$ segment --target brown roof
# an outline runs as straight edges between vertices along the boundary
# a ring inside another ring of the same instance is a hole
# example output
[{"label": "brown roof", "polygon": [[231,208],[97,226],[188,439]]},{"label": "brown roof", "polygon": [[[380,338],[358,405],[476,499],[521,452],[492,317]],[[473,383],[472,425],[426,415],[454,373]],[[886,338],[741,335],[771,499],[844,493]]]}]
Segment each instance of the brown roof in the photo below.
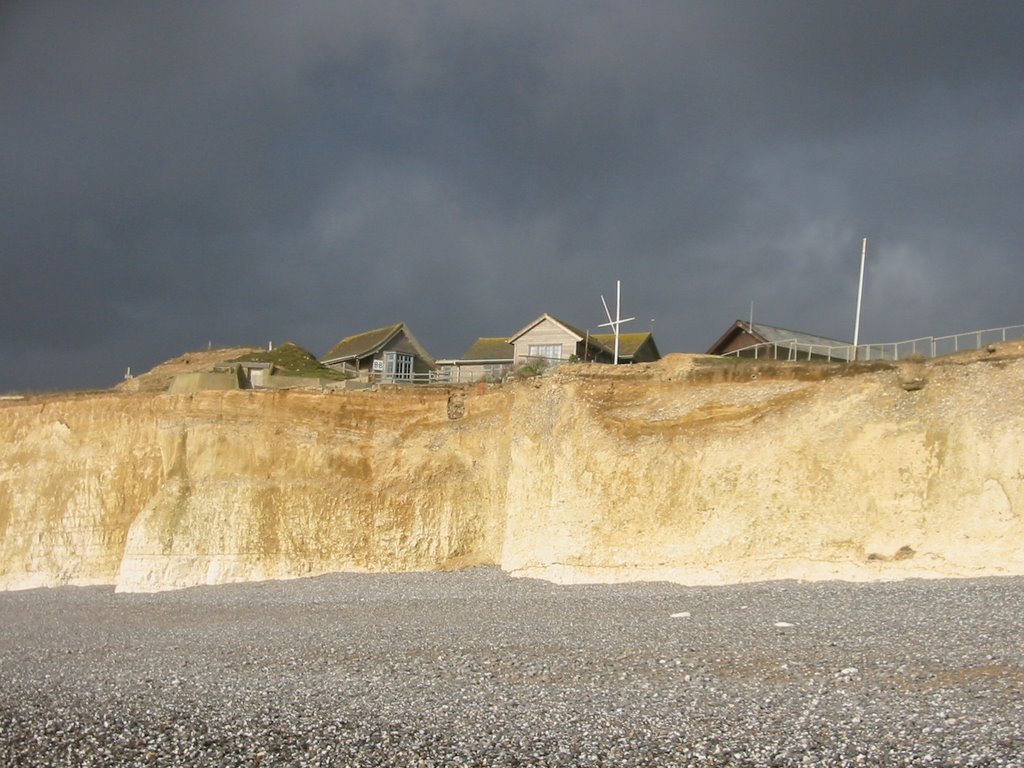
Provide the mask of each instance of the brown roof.
[{"label": "brown roof", "polygon": [[402,330],[404,323],[397,324],[346,337],[337,343],[322,359],[324,363],[329,363],[360,358],[378,351],[398,333]]},{"label": "brown roof", "polygon": [[[649,339],[654,346],[653,336],[651,332],[638,332],[634,333],[620,333],[619,338],[619,357],[632,357],[643,344]],[[596,340],[613,352],[614,350],[615,338],[614,334],[595,334],[590,337],[592,341]],[[657,349],[655,345],[655,353]]]},{"label": "brown roof", "polygon": [[480,337],[463,354],[459,359],[465,361],[490,360],[504,360],[511,361],[513,357],[513,346],[503,337]]}]

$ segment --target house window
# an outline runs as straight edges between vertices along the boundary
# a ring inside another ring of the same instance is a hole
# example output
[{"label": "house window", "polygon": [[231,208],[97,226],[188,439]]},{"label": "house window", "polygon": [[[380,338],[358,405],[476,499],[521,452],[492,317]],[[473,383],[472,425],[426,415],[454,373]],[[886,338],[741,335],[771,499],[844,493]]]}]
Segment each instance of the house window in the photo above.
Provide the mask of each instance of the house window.
[{"label": "house window", "polygon": [[540,345],[535,345],[531,344],[529,347],[529,358],[539,358],[551,361],[561,361],[562,345],[558,344]]},{"label": "house window", "polygon": [[412,380],[414,356],[410,354],[402,353],[391,351],[384,351],[385,378],[389,380]]}]

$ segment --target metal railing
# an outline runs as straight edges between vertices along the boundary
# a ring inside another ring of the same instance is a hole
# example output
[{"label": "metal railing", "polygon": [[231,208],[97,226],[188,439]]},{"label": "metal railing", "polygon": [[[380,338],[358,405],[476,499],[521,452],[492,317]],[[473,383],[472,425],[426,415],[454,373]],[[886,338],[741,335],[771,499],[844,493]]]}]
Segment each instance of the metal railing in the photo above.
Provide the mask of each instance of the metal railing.
[{"label": "metal railing", "polygon": [[503,381],[511,372],[513,367],[511,363],[492,365],[446,366],[448,370],[449,381],[454,384],[483,382],[490,383]]},{"label": "metal railing", "polygon": [[811,344],[794,339],[760,343],[728,352],[722,355],[767,360],[778,360],[791,362],[811,360],[837,362],[889,360],[896,361],[912,356],[934,357],[977,349],[991,343],[1024,338],[1024,324],[997,328],[973,331],[943,336],[930,336],[896,342],[861,345],[837,345]]},{"label": "metal railing", "polygon": [[575,358],[550,357],[533,355],[519,355],[515,361],[515,367],[526,366],[526,365],[533,366],[540,368],[553,368],[564,364]]}]

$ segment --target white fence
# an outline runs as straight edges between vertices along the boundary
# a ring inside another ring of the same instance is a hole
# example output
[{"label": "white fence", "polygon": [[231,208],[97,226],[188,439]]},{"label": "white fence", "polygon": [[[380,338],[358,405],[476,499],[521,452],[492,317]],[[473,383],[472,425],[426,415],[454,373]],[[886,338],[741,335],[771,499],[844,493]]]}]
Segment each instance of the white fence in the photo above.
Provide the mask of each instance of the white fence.
[{"label": "white fence", "polygon": [[398,384],[412,384],[423,385],[427,384],[442,385],[451,383],[451,375],[449,370],[440,369],[425,372],[403,373],[374,372],[370,374],[370,383]]},{"label": "white fence", "polygon": [[483,362],[473,362],[462,365],[443,363],[444,375],[448,375],[450,383],[457,384],[485,382],[502,382],[518,371],[524,374],[541,375],[554,370],[560,366],[578,360],[575,356],[567,358],[521,355],[512,362],[487,363]]},{"label": "white fence", "polygon": [[834,346],[811,344],[794,339],[762,343],[731,351],[723,355],[767,360],[796,361],[818,360],[840,362],[882,360],[898,361],[909,356],[935,357],[980,348],[986,344],[1024,338],[1024,324],[936,337],[932,336],[896,342],[853,346],[849,345]]}]

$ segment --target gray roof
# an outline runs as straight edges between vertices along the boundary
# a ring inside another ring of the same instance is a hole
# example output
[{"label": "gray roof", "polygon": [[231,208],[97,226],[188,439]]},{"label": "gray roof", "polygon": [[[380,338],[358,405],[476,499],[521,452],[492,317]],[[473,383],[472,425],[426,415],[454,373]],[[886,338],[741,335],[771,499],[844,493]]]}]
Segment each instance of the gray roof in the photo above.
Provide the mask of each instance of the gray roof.
[{"label": "gray roof", "polygon": [[802,345],[838,347],[851,345],[849,342],[768,325],[761,323],[753,323],[750,327],[753,332],[768,342],[784,342],[795,341]]}]

